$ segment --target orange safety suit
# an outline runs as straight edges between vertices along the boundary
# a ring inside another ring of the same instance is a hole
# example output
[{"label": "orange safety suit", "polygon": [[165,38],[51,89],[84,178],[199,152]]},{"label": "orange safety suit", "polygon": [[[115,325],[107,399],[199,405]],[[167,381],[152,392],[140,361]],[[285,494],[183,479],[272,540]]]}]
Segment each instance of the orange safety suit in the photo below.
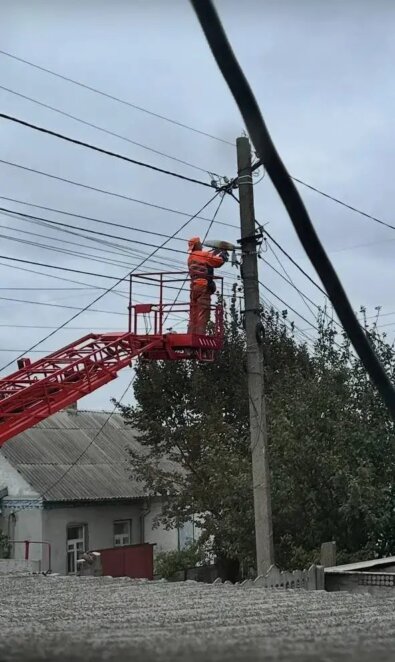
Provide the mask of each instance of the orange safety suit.
[{"label": "orange safety suit", "polygon": [[216,292],[215,283],[213,279],[213,269],[221,267],[226,260],[220,255],[216,255],[213,251],[204,251],[199,237],[195,237],[188,241],[189,252],[188,263],[188,268],[191,281],[190,290],[190,311],[188,333],[205,335],[208,322],[210,318],[210,296]]}]

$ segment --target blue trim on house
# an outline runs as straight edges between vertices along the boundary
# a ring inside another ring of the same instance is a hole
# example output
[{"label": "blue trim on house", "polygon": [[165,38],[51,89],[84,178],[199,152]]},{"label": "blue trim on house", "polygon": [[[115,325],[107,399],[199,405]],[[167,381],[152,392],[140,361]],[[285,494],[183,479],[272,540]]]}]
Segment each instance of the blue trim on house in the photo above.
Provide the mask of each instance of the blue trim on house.
[{"label": "blue trim on house", "polygon": [[37,497],[33,498],[26,498],[16,499],[6,497],[2,501],[3,508],[11,509],[15,511],[19,510],[34,509],[43,509],[43,504],[42,499]]}]

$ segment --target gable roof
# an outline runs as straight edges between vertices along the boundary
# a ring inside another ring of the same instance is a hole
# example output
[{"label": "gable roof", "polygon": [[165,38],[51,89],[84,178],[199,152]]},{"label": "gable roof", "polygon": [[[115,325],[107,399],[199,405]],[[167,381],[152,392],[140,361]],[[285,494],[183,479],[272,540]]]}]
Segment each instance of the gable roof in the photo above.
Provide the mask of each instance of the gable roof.
[{"label": "gable roof", "polygon": [[142,485],[131,479],[128,464],[128,447],[139,448],[135,432],[124,424],[121,414],[113,414],[110,418],[107,412],[64,410],[43,421],[36,426],[16,436],[3,445],[1,453],[39,495],[43,495],[44,501],[75,501],[112,500],[142,498],[146,495]]}]

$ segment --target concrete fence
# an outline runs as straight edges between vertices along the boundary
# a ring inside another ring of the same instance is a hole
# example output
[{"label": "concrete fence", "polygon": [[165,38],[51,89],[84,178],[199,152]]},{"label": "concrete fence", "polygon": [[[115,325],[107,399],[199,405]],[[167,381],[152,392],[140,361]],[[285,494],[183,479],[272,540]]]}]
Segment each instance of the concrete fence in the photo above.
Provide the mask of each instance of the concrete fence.
[{"label": "concrete fence", "polygon": [[9,559],[0,559],[0,575],[4,574],[37,573],[41,572],[41,563],[40,561]]},{"label": "concrete fence", "polygon": [[[324,567],[313,564],[308,570],[296,570],[292,572],[281,571],[273,564],[266,575],[259,576],[254,580],[248,579],[240,583],[240,587],[247,588],[284,589],[325,590]],[[219,585],[223,582],[219,578],[214,581],[214,585]]]}]

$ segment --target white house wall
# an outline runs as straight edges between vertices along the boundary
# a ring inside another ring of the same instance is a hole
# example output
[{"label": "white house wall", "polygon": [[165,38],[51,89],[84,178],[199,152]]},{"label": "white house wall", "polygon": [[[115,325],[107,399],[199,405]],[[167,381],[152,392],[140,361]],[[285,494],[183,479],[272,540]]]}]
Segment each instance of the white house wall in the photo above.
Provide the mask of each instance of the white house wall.
[{"label": "white house wall", "polygon": [[35,497],[39,496],[17,471],[0,452],[0,487],[8,487],[8,496],[16,498]]},{"label": "white house wall", "polygon": [[65,575],[67,571],[67,558],[66,554],[67,540],[67,527],[76,524],[83,524],[87,525],[88,532],[87,549],[92,550],[114,547],[113,532],[113,523],[117,520],[132,520],[132,544],[137,544],[141,542],[140,535],[140,517],[141,509],[140,505],[116,504],[112,505],[101,504],[76,507],[60,507],[45,509],[43,513],[43,537],[52,542],[52,570]]},{"label": "white house wall", "polygon": [[172,551],[178,549],[178,533],[177,529],[166,530],[161,526],[157,528],[154,528],[154,521],[157,515],[159,515],[161,511],[161,505],[160,500],[151,500],[150,508],[145,517],[144,530],[145,542],[155,544],[154,553]]},{"label": "white house wall", "polygon": [[[1,525],[3,532],[9,535],[11,539],[18,541],[32,540],[37,541],[42,541],[42,518],[41,501],[38,494],[11,465],[0,452],[0,485],[8,488],[8,496],[2,500],[2,520]],[[18,542],[11,547],[11,556],[15,559],[25,559],[25,546],[23,542]],[[42,557],[41,545],[31,544],[29,550],[29,560],[40,561]]]},{"label": "white house wall", "polygon": [[29,545],[29,560],[37,561],[41,561],[42,557],[42,544],[36,544],[43,540],[42,517],[42,511],[40,502],[36,499],[24,499],[20,498],[14,499],[8,497],[2,500],[2,530],[9,536],[10,540],[18,541],[11,545],[11,558],[20,560],[25,558],[25,546],[24,541],[37,541]]}]

